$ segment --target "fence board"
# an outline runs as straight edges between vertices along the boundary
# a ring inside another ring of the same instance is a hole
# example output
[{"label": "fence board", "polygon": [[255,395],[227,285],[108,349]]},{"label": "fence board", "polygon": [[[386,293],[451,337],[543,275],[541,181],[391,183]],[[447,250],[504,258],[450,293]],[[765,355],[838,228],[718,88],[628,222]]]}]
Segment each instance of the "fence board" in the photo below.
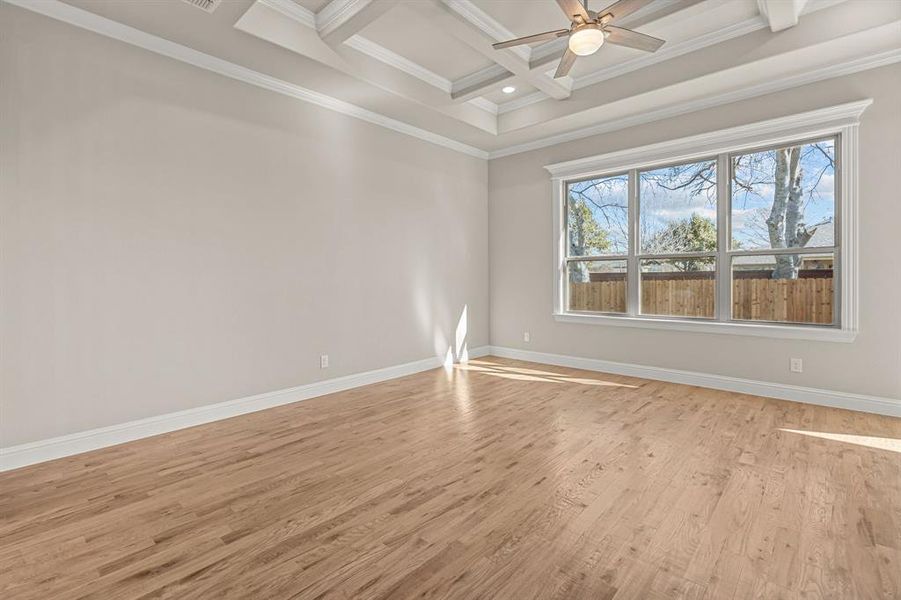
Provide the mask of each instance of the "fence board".
[{"label": "fence board", "polygon": [[[793,279],[742,278],[733,280],[732,310],[734,319],[823,324],[831,324],[833,320],[834,279],[818,277]],[[669,279],[658,278],[641,282],[641,305],[643,314],[704,317],[714,316],[716,290],[713,279],[687,279],[674,277]],[[621,313],[626,311],[626,282],[622,280],[606,281],[570,282],[570,310]]]}]

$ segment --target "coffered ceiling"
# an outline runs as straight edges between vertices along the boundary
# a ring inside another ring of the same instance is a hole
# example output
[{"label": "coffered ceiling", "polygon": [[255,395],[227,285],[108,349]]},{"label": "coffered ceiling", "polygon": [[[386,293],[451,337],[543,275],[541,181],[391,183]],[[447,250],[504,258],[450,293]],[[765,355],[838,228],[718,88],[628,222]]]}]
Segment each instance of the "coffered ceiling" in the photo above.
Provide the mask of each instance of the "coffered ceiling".
[{"label": "coffered ceiling", "polygon": [[[552,78],[567,39],[497,51],[491,43],[570,25],[554,0],[221,0],[211,14],[179,0],[160,2],[125,2],[113,0],[3,0],[256,84],[480,156],[498,156],[658,119],[901,60],[901,3],[894,0],[655,0],[617,24],[667,40],[656,54],[606,44],[594,55],[580,58],[567,78]],[[600,10],[604,0],[588,0],[591,10]]]}]

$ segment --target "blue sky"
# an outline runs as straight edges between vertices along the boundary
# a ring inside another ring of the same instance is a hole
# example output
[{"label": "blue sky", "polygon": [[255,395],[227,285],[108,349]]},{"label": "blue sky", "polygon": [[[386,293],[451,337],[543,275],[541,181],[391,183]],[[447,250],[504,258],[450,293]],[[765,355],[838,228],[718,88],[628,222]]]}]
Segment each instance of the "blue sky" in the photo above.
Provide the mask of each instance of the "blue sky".
[{"label": "blue sky", "polygon": [[[736,177],[745,180],[756,180],[750,191],[734,189],[732,203],[733,237],[740,241],[744,248],[771,247],[763,234],[766,226],[764,221],[772,206],[774,190],[772,179],[775,152],[768,151],[749,155],[762,168],[755,170],[745,167],[736,169]],[[808,226],[834,219],[835,197],[834,169],[826,155],[834,157],[834,141],[830,139],[815,144],[809,144],[802,147],[800,164],[802,172],[801,186],[804,193],[804,221]]]},{"label": "blue sky", "polygon": [[[711,169],[698,190],[695,186],[682,189],[668,189],[687,182],[703,163],[697,163],[686,168],[664,168],[641,173],[640,192],[640,229],[643,236],[650,236],[666,227],[668,223],[687,219],[695,212],[716,222],[715,169]],[[750,190],[734,189],[732,201],[732,235],[745,249],[769,247],[765,221],[773,203],[774,150],[745,155],[736,171],[737,179],[751,182]],[[627,204],[628,179],[626,175],[575,183],[570,186],[570,195],[586,201],[596,220],[607,232],[612,244],[612,253],[625,253],[628,247]],[[805,145],[801,151],[802,187],[804,194],[804,223],[810,225],[834,219],[834,170],[828,157],[834,156],[834,141],[830,139],[818,143]]]}]

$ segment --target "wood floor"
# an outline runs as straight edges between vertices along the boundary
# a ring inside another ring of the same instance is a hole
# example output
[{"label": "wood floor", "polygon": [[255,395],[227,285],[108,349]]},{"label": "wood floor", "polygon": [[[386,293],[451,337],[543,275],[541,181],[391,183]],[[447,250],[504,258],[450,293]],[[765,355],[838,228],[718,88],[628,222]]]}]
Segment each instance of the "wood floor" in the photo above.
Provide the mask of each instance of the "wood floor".
[{"label": "wood floor", "polygon": [[0,474],[0,595],[4,600],[65,598],[292,599],[336,598],[659,599],[901,598],[901,420],[664,383],[538,365],[488,357],[448,372],[437,370],[48,463]]}]

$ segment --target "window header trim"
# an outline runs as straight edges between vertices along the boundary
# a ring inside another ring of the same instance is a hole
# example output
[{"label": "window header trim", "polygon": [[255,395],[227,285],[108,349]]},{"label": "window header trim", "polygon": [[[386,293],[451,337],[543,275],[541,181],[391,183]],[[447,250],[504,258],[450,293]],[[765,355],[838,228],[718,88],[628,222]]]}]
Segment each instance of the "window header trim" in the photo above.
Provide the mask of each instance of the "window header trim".
[{"label": "window header trim", "polygon": [[698,160],[725,153],[735,154],[760,147],[792,142],[800,139],[831,135],[844,128],[858,124],[862,113],[873,103],[872,98],[726,129],[564,162],[551,164],[544,167],[551,175],[553,180],[571,180],[589,179],[608,172],[619,174],[630,170]]}]

